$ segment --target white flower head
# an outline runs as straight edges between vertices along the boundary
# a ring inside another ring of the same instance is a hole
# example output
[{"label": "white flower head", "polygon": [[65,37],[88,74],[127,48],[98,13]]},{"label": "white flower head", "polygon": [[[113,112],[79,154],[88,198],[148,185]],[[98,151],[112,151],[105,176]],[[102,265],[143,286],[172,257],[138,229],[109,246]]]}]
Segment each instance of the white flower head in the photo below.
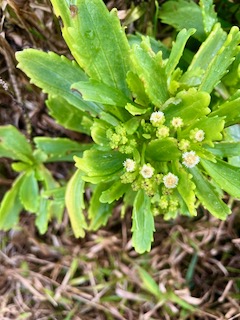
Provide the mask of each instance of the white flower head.
[{"label": "white flower head", "polygon": [[200,142],[204,140],[205,136],[205,132],[203,130],[200,130],[196,131],[196,132],[194,137],[197,142]]},{"label": "white flower head", "polygon": [[125,168],[127,172],[133,172],[135,170],[136,166],[136,162],[134,160],[130,159],[126,159],[123,163],[123,165]]},{"label": "white flower head", "polygon": [[163,177],[163,182],[166,188],[167,188],[171,189],[176,187],[178,183],[179,180],[177,176],[170,172],[168,174]]},{"label": "white flower head", "polygon": [[182,157],[184,161],[182,163],[188,168],[192,168],[196,166],[200,161],[199,155],[198,157],[194,151],[189,151],[191,152],[185,152],[182,156]]},{"label": "white flower head", "polygon": [[153,176],[154,172],[154,168],[149,164],[144,164],[141,169],[140,174],[141,174],[143,178],[151,178]]},{"label": "white flower head", "polygon": [[171,122],[172,126],[177,129],[178,128],[182,127],[184,125],[183,120],[181,117],[174,117]]},{"label": "white flower head", "polygon": [[157,112],[153,112],[150,117],[150,120],[152,124],[157,126],[163,124],[165,122],[165,118],[164,113],[160,111],[155,111]]}]

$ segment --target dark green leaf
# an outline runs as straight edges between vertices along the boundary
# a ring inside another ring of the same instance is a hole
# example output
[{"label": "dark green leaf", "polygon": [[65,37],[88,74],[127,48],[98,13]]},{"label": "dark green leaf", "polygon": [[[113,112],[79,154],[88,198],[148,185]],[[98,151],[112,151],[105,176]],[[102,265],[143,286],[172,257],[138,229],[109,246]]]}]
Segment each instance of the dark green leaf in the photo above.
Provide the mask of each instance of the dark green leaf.
[{"label": "dark green leaf", "polygon": [[180,158],[181,154],[178,148],[176,139],[170,138],[164,138],[166,139],[153,140],[147,145],[146,152],[146,157],[153,160],[158,161],[169,161],[173,160],[178,159]]},{"label": "dark green leaf", "polygon": [[122,197],[127,190],[128,190],[129,186],[125,184],[121,184],[123,183],[119,180],[114,182],[113,182],[109,189],[106,190],[102,192],[102,193],[99,200],[103,203],[111,203],[116,200],[117,200]]},{"label": "dark green leaf", "polygon": [[133,246],[138,253],[143,253],[146,251],[150,251],[151,247],[151,243],[153,240],[153,233],[155,229],[154,226],[154,220],[153,215],[151,209],[151,201],[149,197],[145,194],[143,190],[139,190],[137,194],[134,202],[132,220],[133,218],[132,233],[133,231],[132,240]]}]

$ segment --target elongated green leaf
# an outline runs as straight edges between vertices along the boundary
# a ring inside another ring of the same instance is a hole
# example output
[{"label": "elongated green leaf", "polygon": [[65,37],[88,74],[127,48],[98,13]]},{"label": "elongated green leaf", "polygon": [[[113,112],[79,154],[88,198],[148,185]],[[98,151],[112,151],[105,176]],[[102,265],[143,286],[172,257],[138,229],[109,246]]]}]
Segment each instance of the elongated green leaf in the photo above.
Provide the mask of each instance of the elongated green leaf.
[{"label": "elongated green leaf", "polygon": [[101,177],[111,175],[117,172],[123,168],[123,163],[127,156],[116,151],[105,151],[93,149],[92,150],[88,150],[84,152],[83,158],[74,157],[76,162],[76,166],[84,172],[89,176],[96,177],[100,176]]},{"label": "elongated green leaf", "polygon": [[87,82],[82,81],[73,84],[71,88],[78,91],[82,94],[84,100],[88,101],[92,101],[104,104],[117,106],[122,107],[126,107],[124,106],[128,103],[132,101],[127,97],[119,90],[113,87],[107,85],[101,82],[95,80],[91,80]]},{"label": "elongated green leaf", "polygon": [[47,232],[50,215],[48,209],[48,199],[43,197],[40,198],[39,208],[35,222],[36,227],[37,227],[40,234],[44,234]]},{"label": "elongated green leaf", "polygon": [[197,29],[193,29],[185,30],[187,29],[182,29],[178,34],[176,40],[176,41],[173,45],[166,67],[166,73],[170,76],[175,69],[179,62],[184,50],[186,43],[190,36],[194,34],[196,30]]},{"label": "elongated green leaf", "polygon": [[211,113],[211,117],[212,116],[226,117],[224,119],[227,127],[228,126],[234,124],[240,121],[240,114],[239,110],[240,100],[240,90],[238,90],[232,97],[221,105],[220,106],[219,108]]},{"label": "elongated green leaf", "polygon": [[81,144],[72,140],[65,138],[59,138],[39,137],[35,137],[34,139],[35,145],[36,143],[37,148],[44,152],[48,157],[47,161],[49,162],[60,161],[73,161],[73,156],[75,155],[79,156],[79,157],[83,155],[83,152],[91,147],[91,144]]},{"label": "elongated green leaf", "polygon": [[217,22],[217,15],[215,11],[214,12],[213,0],[200,0],[200,5],[202,13],[203,22],[205,33],[207,34],[211,31],[213,27]]},{"label": "elongated green leaf", "polygon": [[210,109],[208,108],[210,101],[210,97],[208,93],[202,92],[197,92],[197,89],[192,88],[187,91],[182,91],[178,93],[174,99],[170,99],[166,103],[163,110],[166,118],[166,123],[169,124],[174,117],[182,117],[184,124],[192,124],[196,120],[209,113],[210,113]]},{"label": "elongated green leaf", "polygon": [[142,81],[144,85],[146,93],[152,102],[154,104],[159,107],[168,99],[167,79],[165,71],[165,67],[163,66],[161,50],[156,56],[150,46],[148,38],[144,38],[144,39],[140,46],[136,45],[132,48],[132,52],[131,57],[134,67],[135,72]]},{"label": "elongated green leaf", "polygon": [[100,197],[100,202],[105,203],[111,203],[115,201],[115,200],[119,200],[119,198],[121,198],[128,189],[129,187],[128,185],[124,184],[119,180],[114,182],[113,183],[110,188],[106,189],[108,190],[103,191]]},{"label": "elongated green leaf", "polygon": [[46,103],[49,110],[49,114],[55,119],[57,123],[63,126],[64,128],[83,133],[90,135],[90,129],[93,123],[92,119],[89,114],[80,110],[70,103],[65,99],[63,97],[57,96],[54,97],[50,96]]},{"label": "elongated green leaf", "polygon": [[23,206],[27,211],[34,212],[34,213],[38,210],[39,204],[39,192],[38,183],[35,176],[35,171],[31,170],[25,173],[19,192],[19,194],[20,200]]},{"label": "elongated green leaf", "polygon": [[198,198],[206,209],[213,215],[217,218],[224,220],[225,220],[227,216],[231,211],[229,207],[219,198],[219,196],[211,183],[203,176],[199,170],[195,167],[196,168],[189,169],[190,173],[192,174],[194,183],[196,186],[196,191],[195,191]]},{"label": "elongated green leaf", "polygon": [[206,149],[210,151],[215,155],[219,157],[219,158],[230,157],[240,156],[240,142],[224,142],[220,143],[216,143],[215,142],[214,147],[210,147],[206,146]]},{"label": "elongated green leaf", "polygon": [[214,58],[217,54],[217,53],[222,47],[227,37],[227,33],[223,31],[220,25],[221,24],[216,24],[211,32],[205,41],[204,41],[195,55],[188,69],[189,70],[194,70],[198,69],[205,70],[207,69],[209,64]]},{"label": "elongated green leaf", "polygon": [[24,135],[19,132],[14,126],[10,125],[5,125],[7,126],[0,126],[0,157],[9,157],[15,160],[20,160],[27,163],[31,164],[34,160],[31,147]]},{"label": "elongated green leaf", "polygon": [[231,195],[236,198],[240,198],[240,168],[236,167],[233,166],[224,161],[217,159],[216,158],[216,163],[212,163],[212,162],[206,160],[202,160],[201,162],[203,166],[208,173],[221,188],[225,191]]},{"label": "elongated green leaf", "polygon": [[83,100],[80,94],[71,90],[71,85],[76,82],[81,80],[85,82],[88,78],[75,62],[69,60],[63,56],[59,56],[52,52],[46,53],[39,50],[31,49],[25,49],[25,50],[17,53],[16,57],[19,63],[18,67],[26,73],[30,78],[32,83],[33,83],[52,96],[59,96],[63,98],[76,108],[81,110],[90,112],[94,115],[98,114],[101,109],[98,105]]},{"label": "elongated green leaf", "polygon": [[61,17],[63,24],[62,34],[72,54],[76,60],[89,76],[94,79],[119,89],[128,96],[129,92],[126,83],[126,74],[130,67],[128,58],[129,46],[125,33],[121,26],[115,10],[109,13],[104,3],[98,0],[78,0],[71,4],[68,2],[60,2],[57,0],[51,0],[55,11],[56,15]]},{"label": "elongated green leaf", "polygon": [[84,237],[85,233],[84,229],[87,229],[87,226],[85,218],[83,213],[83,209],[85,208],[83,193],[84,195],[84,189],[85,183],[82,179],[82,172],[81,170],[77,170],[70,180],[67,186],[65,200],[71,224],[75,237]]},{"label": "elongated green leaf", "polygon": [[150,251],[151,247],[151,243],[153,240],[153,233],[155,229],[154,226],[154,220],[153,215],[151,211],[151,201],[149,197],[145,194],[143,190],[139,190],[137,194],[134,202],[132,220],[133,218],[132,230],[133,234],[132,239],[133,246],[138,253],[143,253],[146,251]]},{"label": "elongated green leaf", "polygon": [[158,161],[169,161],[173,160],[178,159],[180,158],[181,154],[177,146],[177,142],[175,139],[171,138],[164,138],[166,139],[153,140],[149,143],[146,149],[146,157],[153,160]]},{"label": "elongated green leaf", "polygon": [[112,214],[113,204],[105,203],[100,202],[100,197],[103,191],[107,188],[107,184],[98,184],[95,189],[92,196],[90,201],[90,205],[88,211],[88,215],[90,219],[91,220],[89,229],[93,230],[97,230],[100,226],[105,226],[109,218]]},{"label": "elongated green leaf", "polygon": [[202,42],[206,37],[204,30],[204,28],[202,16],[201,9],[194,1],[183,0],[171,1],[172,0],[166,2],[161,6],[161,10],[159,12],[159,16],[163,23],[169,24],[174,27],[179,31],[185,28],[187,29],[194,28],[198,31],[193,36]]},{"label": "elongated green leaf", "polygon": [[138,76],[134,73],[130,71],[127,75],[127,82],[129,87],[133,93],[135,98],[135,102],[143,106],[148,106],[150,102],[149,98],[145,92],[143,83]]},{"label": "elongated green leaf", "polygon": [[191,180],[188,173],[181,167],[176,163],[175,162],[173,168],[173,172],[179,179],[177,189],[185,203],[187,207],[189,212],[192,216],[196,216],[197,215],[196,208],[196,204],[195,191],[194,193],[195,186],[193,182]]},{"label": "elongated green leaf", "polygon": [[207,68],[203,78],[200,87],[199,85],[199,90],[205,91],[209,93],[212,91],[215,86],[219,83],[221,79],[228,70],[228,68],[234,60],[238,52],[238,46],[240,42],[240,33],[238,27],[232,27],[232,28],[221,48],[213,57]]},{"label": "elongated green leaf", "polygon": [[19,198],[19,191],[24,178],[24,175],[20,175],[15,181],[12,186],[10,190],[5,194],[2,200],[0,208],[0,230],[2,230],[6,231],[12,228],[18,223],[19,215],[23,208],[23,206]]}]

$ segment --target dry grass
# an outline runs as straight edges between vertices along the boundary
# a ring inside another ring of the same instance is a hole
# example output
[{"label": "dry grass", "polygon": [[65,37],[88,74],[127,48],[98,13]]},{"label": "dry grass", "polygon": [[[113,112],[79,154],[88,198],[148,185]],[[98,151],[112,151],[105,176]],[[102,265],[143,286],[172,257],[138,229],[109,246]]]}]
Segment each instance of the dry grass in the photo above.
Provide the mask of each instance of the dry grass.
[{"label": "dry grass", "polygon": [[[156,224],[156,233],[152,251],[148,254],[137,255],[132,248],[130,240],[131,219],[129,214],[121,221],[118,210],[111,219],[106,228],[94,233],[88,233],[85,239],[78,240],[73,237],[66,214],[61,226],[53,220],[46,235],[40,237],[34,226],[34,217],[27,214],[22,215],[21,224],[18,228],[8,233],[0,233],[0,320],[16,319],[39,320],[70,320],[110,319],[143,320],[158,319],[169,320],[240,319],[240,226],[239,203],[233,203],[233,213],[226,222],[221,222],[199,211],[199,217],[191,220],[183,217],[171,222],[165,222],[159,218]],[[54,51],[60,54],[70,55],[62,40],[58,24],[53,15],[48,1],[4,1],[0,5],[2,12],[0,23],[0,76],[8,87],[7,91],[0,87],[0,101],[1,105],[0,124],[12,123],[30,137],[35,135],[64,136],[79,140],[84,138],[57,125],[48,115],[44,103],[45,97],[36,87],[28,85],[28,80],[16,67],[14,52],[29,46]],[[0,159],[0,195],[4,194],[14,177],[7,159]],[[61,168],[53,165],[51,168],[57,175],[60,168],[65,178],[69,175],[69,166],[62,164]],[[139,267],[147,271],[151,278],[142,279]],[[180,299],[180,303],[175,303],[169,294],[175,293]],[[162,299],[155,293],[153,280],[162,294]],[[194,310],[190,311],[184,306],[184,301],[194,306]],[[118,1],[119,8],[125,10],[124,1]],[[108,2],[110,8],[113,1]]]}]

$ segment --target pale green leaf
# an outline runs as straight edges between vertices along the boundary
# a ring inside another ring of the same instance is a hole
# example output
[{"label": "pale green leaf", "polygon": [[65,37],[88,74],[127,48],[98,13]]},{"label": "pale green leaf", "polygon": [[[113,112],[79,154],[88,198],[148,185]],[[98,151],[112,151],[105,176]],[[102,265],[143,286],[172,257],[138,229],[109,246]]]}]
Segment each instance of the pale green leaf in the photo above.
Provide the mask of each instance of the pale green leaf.
[{"label": "pale green leaf", "polygon": [[84,189],[85,183],[82,179],[82,172],[81,170],[77,170],[71,178],[67,186],[65,200],[66,205],[71,224],[75,237],[84,237],[85,233],[84,229],[87,229],[87,226],[83,210],[85,208],[84,197]]},{"label": "pale green leaf", "polygon": [[193,29],[185,30],[187,29],[182,29],[178,34],[176,40],[173,44],[172,48],[166,67],[166,73],[170,76],[177,66],[183,53],[186,43],[190,36],[194,34],[196,30],[197,29]]},{"label": "pale green leaf", "polygon": [[65,2],[60,2],[57,0],[51,0],[55,11],[56,15],[61,17],[63,23],[62,34],[72,54],[78,63],[90,77],[120,90],[128,96],[129,92],[126,82],[126,75],[129,68],[129,61],[128,57],[129,49],[129,45],[124,30],[121,26],[115,9],[110,14],[104,3],[98,0],[78,0],[71,4]]},{"label": "pale green leaf", "polygon": [[153,240],[153,233],[155,229],[154,225],[154,221],[153,214],[151,210],[151,201],[149,197],[145,194],[143,190],[139,190],[137,194],[134,202],[132,220],[133,218],[132,231],[132,240],[133,246],[138,253],[143,253],[147,251],[150,251],[151,247],[151,243]]},{"label": "pale green leaf", "polygon": [[223,142],[219,143],[215,143],[214,146],[215,147],[210,147],[206,146],[205,148],[211,152],[215,155],[219,157],[219,158],[230,157],[240,156],[240,142]]},{"label": "pale green leaf", "polygon": [[130,187],[126,184],[122,184],[122,183],[119,179],[118,181],[114,181],[111,186],[107,190],[103,191],[100,197],[100,202],[105,203],[111,203],[115,201],[120,199],[128,189]]},{"label": "pale green leaf", "polygon": [[87,102],[83,100],[80,94],[71,90],[71,85],[76,82],[81,80],[85,82],[88,78],[75,62],[69,60],[63,56],[59,56],[52,52],[48,53],[33,49],[26,49],[23,51],[16,53],[16,57],[19,63],[18,67],[26,73],[33,83],[39,87],[45,92],[55,97],[59,96],[65,99],[68,103],[81,110],[90,112],[94,115],[98,114],[101,110],[99,106],[91,102]]},{"label": "pale green leaf", "polygon": [[48,209],[48,199],[43,197],[40,197],[39,209],[37,213],[37,216],[35,220],[35,224],[40,234],[44,234],[47,232],[50,215]]},{"label": "pale green leaf", "polygon": [[202,160],[201,162],[204,168],[207,172],[220,187],[229,194],[236,198],[240,199],[240,168],[231,165],[226,162],[219,159],[216,159],[216,163],[212,163],[212,162],[206,160]]},{"label": "pale green leaf", "polygon": [[23,208],[23,206],[19,198],[19,191],[23,181],[24,177],[24,175],[20,175],[14,182],[10,190],[6,192],[2,200],[0,208],[0,230],[2,230],[6,231],[12,228],[18,223],[19,215]]},{"label": "pale green leaf", "polygon": [[215,11],[214,10],[213,0],[200,0],[200,5],[202,13],[203,22],[205,33],[207,34],[211,31],[213,27],[217,22],[217,15]]},{"label": "pale green leaf", "polygon": [[196,190],[195,191],[198,198],[206,209],[213,215],[217,218],[224,220],[227,218],[228,214],[232,213],[231,212],[230,208],[220,199],[218,194],[213,186],[202,174],[198,168],[194,167],[196,168],[189,169],[189,170],[193,177],[193,181],[196,186]]},{"label": "pale green leaf", "polygon": [[132,49],[131,57],[134,67],[134,71],[143,82],[146,93],[154,105],[159,107],[167,100],[169,96],[167,88],[167,79],[165,71],[165,67],[163,66],[162,55],[160,51],[156,56],[152,50],[148,38],[144,38],[140,46],[136,44]]},{"label": "pale green leaf", "polygon": [[26,210],[34,213],[38,210],[39,204],[39,190],[38,183],[35,176],[35,172],[33,170],[29,170],[24,176],[23,179],[19,192],[20,201]]},{"label": "pale green leaf", "polygon": [[98,103],[116,106],[120,107],[124,107],[128,103],[132,101],[126,96],[118,89],[107,85],[102,82],[97,81],[92,79],[91,79],[87,82],[81,81],[73,84],[70,89],[76,90],[82,94],[84,100],[89,101],[93,101]]},{"label": "pale green leaf", "polygon": [[10,125],[5,125],[7,126],[0,126],[0,157],[9,157],[15,160],[20,160],[27,163],[31,164],[34,160],[31,147],[24,135],[19,132],[14,126]]}]

